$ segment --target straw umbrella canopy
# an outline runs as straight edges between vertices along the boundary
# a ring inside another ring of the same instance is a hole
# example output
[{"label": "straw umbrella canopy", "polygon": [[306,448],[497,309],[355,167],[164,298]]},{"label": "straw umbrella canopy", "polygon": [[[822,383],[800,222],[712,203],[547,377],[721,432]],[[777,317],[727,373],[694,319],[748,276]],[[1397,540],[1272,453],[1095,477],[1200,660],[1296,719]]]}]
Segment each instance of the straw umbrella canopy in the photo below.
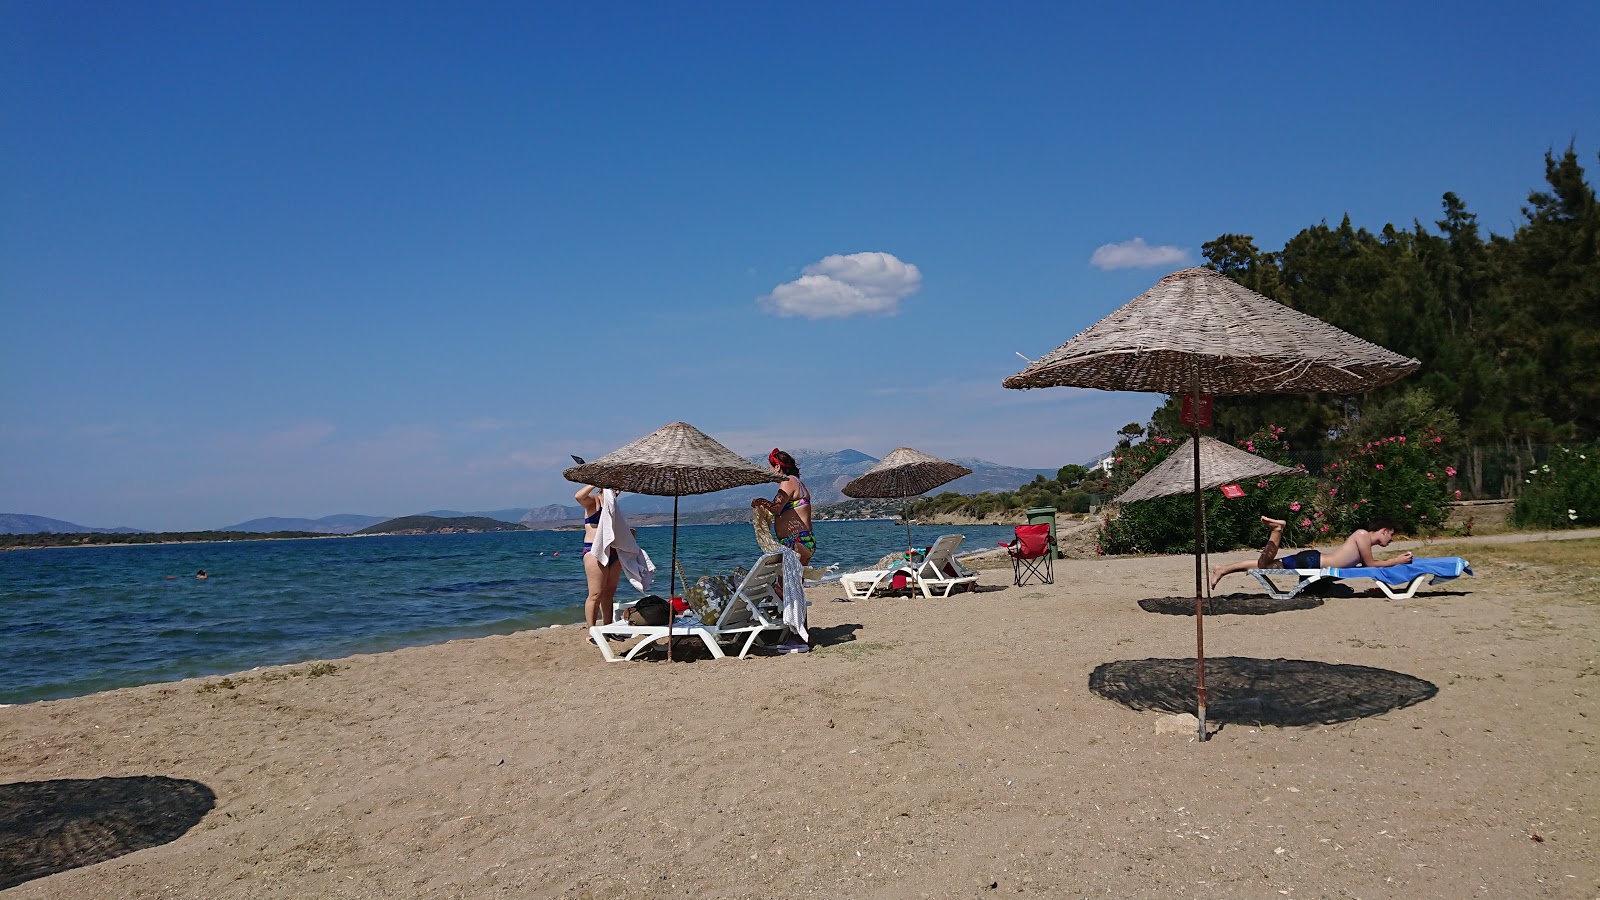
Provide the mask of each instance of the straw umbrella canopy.
[{"label": "straw umbrella canopy", "polygon": [[675,593],[678,500],[680,496],[707,493],[738,487],[780,481],[779,477],[745,459],[691,425],[675,421],[599,459],[566,469],[562,474],[568,481],[655,496],[674,497],[672,552],[672,565],[669,569],[669,593]]},{"label": "straw umbrella canopy", "polygon": [[[970,468],[937,458],[908,447],[902,447],[894,450],[867,471],[849,482],[842,488],[842,493],[852,498],[905,498],[918,496],[973,472]],[[910,517],[903,513],[907,528],[908,554],[911,549]]]},{"label": "straw umbrella canopy", "polygon": [[1198,482],[1201,471],[1198,414],[1202,396],[1324,392],[1348,394],[1363,393],[1396,381],[1420,367],[1419,362],[1361,339],[1249,289],[1211,269],[1195,267],[1168,274],[1152,288],[1002,383],[1006,388],[1020,389],[1062,386],[1193,396],[1195,411],[1191,450],[1195,512],[1195,597],[1197,644],[1197,713],[1200,741],[1206,738],[1203,630],[1203,500]]},{"label": "straw umbrella canopy", "polygon": [[1200,477],[1195,479],[1191,439],[1187,440],[1169,456],[1111,502],[1123,504],[1160,497],[1184,494],[1194,490],[1207,490],[1236,481],[1273,476],[1305,476],[1304,469],[1286,467],[1206,436],[1200,436]]}]

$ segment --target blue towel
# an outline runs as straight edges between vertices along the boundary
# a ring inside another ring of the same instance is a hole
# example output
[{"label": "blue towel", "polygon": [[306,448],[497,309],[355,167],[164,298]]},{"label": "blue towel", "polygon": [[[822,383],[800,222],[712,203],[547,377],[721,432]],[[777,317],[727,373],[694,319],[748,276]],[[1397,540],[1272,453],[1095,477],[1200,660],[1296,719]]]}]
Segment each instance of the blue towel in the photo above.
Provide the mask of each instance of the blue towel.
[{"label": "blue towel", "polygon": [[1468,562],[1459,556],[1438,558],[1414,558],[1412,563],[1385,567],[1332,568],[1328,570],[1335,578],[1370,578],[1394,585],[1404,584],[1419,576],[1432,575],[1436,580],[1451,579],[1463,574],[1474,575]]}]

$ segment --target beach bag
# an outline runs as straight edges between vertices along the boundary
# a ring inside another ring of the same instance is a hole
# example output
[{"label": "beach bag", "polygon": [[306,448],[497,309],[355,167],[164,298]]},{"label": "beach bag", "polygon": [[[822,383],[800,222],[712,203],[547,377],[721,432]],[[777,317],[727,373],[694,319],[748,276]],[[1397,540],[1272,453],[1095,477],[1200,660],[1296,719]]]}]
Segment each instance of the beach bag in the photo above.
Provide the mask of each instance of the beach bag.
[{"label": "beach bag", "polygon": [[668,601],[658,595],[646,595],[627,611],[627,620],[629,624],[639,626],[666,626],[672,616],[672,608]]}]

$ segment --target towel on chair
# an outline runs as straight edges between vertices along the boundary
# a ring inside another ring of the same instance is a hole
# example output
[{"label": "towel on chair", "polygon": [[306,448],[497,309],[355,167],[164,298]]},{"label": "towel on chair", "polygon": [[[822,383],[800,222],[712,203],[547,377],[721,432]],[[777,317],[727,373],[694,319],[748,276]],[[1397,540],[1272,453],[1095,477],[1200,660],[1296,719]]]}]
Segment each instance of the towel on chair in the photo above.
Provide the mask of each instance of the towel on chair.
[{"label": "towel on chair", "polygon": [[783,577],[782,620],[784,625],[802,641],[809,643],[809,635],[806,622],[807,603],[803,588],[804,574],[805,568],[800,561],[798,554],[791,549],[785,548],[781,551],[783,555]]},{"label": "towel on chair", "polygon": [[1439,558],[1414,558],[1411,563],[1385,567],[1365,567],[1329,568],[1329,573],[1336,578],[1369,578],[1393,585],[1402,585],[1422,575],[1432,575],[1435,581],[1454,578],[1462,574],[1474,575],[1468,562],[1461,557],[1443,557]]},{"label": "towel on chair", "polygon": [[612,551],[620,558],[624,574],[635,589],[642,593],[648,592],[656,568],[648,555],[638,544],[618,507],[615,490],[607,488],[602,493],[600,517],[597,525],[591,552],[602,565],[608,565]]}]

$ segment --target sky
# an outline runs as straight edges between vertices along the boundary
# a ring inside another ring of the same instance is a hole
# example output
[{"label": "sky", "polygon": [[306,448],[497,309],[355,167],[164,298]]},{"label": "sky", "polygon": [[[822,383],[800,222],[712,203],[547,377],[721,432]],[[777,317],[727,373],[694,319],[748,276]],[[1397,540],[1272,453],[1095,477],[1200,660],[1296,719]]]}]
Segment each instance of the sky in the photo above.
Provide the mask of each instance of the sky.
[{"label": "sky", "polygon": [[260,516],[399,515],[441,508],[469,511],[570,502],[569,453],[594,458],[676,420],[689,422],[743,455],[781,447],[885,453],[898,446],[1037,469],[1093,459],[1127,422],[1145,422],[1162,397],[1068,389],[1005,391],[1000,382],[1200,255],[1200,245],[1226,232],[1251,234],[1264,250],[1323,220],[1373,228],[1437,220],[1444,191],[1458,193],[1488,231],[1509,235],[1543,174],[1543,153],[1575,144],[1593,183],[1600,138],[1600,59],[1579,36],[1600,34],[1600,3],[1096,4],[1018,3],[96,3],[8,0],[0,19],[0,511],[151,530],[215,529]]}]

